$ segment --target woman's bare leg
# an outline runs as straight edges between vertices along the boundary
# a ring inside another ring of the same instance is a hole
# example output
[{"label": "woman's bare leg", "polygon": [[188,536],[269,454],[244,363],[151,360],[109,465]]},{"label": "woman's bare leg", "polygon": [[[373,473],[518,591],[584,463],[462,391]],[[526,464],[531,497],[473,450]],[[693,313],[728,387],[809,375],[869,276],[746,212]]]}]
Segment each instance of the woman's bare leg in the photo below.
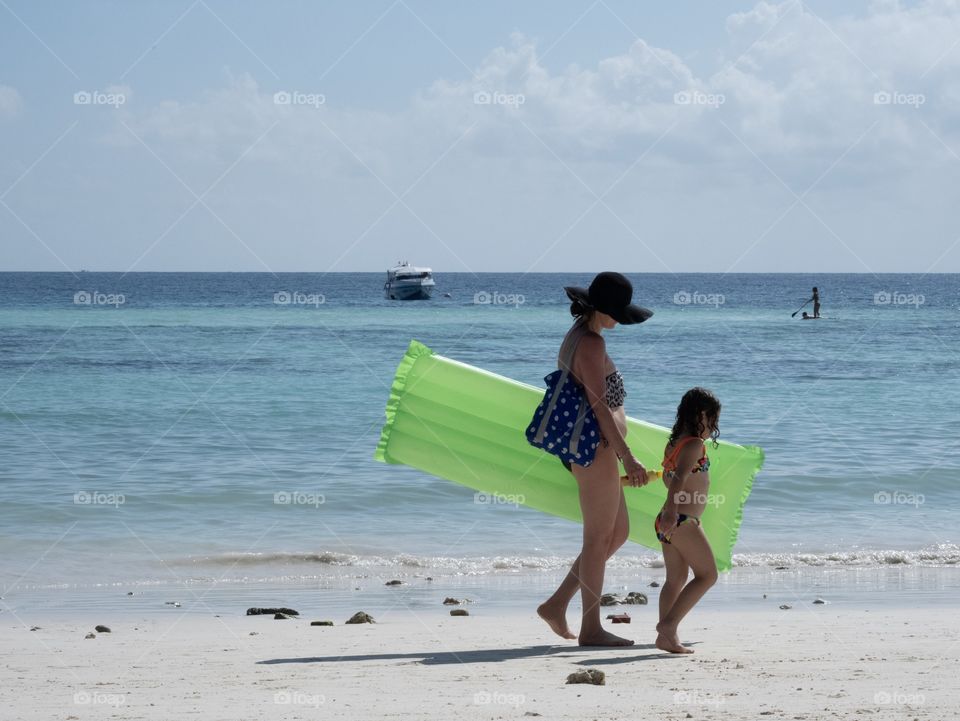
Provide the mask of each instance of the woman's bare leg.
[{"label": "woman's bare leg", "polygon": [[[570,639],[577,638],[569,629],[566,619],[567,608],[573,597],[580,588],[580,564],[581,556],[578,555],[564,579],[551,597],[537,608],[537,612],[557,634],[564,638]],[[629,518],[623,493],[621,488],[621,499],[614,527],[614,533],[606,555],[608,559],[623,545],[629,534]]]},{"label": "woman's bare leg", "polygon": [[597,453],[593,463],[587,468],[574,466],[575,474],[578,482],[580,503],[583,517],[583,545],[580,556],[579,575],[582,603],[582,620],[579,635],[580,645],[632,645],[633,641],[619,637],[602,629],[600,617],[600,601],[608,552],[614,540],[616,521],[623,497],[616,455],[611,448],[604,448]]}]

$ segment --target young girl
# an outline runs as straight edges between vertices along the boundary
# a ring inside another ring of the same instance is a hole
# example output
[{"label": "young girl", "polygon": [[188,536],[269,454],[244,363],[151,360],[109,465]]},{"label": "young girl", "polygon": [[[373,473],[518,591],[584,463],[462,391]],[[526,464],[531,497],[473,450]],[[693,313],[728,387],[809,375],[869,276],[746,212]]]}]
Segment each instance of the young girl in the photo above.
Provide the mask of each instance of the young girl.
[{"label": "young girl", "polygon": [[[683,646],[678,639],[678,624],[717,580],[718,573],[712,550],[702,529],[700,520],[706,505],[709,486],[709,461],[704,440],[712,439],[715,447],[719,431],[720,402],[709,390],[697,387],[685,392],[677,410],[676,420],[664,452],[663,481],[669,488],[667,499],[655,522],[655,529],[662,546],[666,575],[660,594],[656,647],[674,653],[693,653],[692,649]],[[695,577],[687,584],[688,573],[691,568]]]}]

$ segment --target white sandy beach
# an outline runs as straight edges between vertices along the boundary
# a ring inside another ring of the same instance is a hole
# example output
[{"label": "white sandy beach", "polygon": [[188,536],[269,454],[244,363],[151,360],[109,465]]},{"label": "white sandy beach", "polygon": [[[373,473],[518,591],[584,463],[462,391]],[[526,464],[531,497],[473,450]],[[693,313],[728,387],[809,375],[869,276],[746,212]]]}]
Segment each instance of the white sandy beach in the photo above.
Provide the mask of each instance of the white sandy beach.
[{"label": "white sandy beach", "polygon": [[[939,721],[960,717],[956,669],[960,648],[956,609],[838,609],[829,605],[735,611],[695,610],[681,637],[697,650],[691,657],[662,654],[651,644],[655,607],[621,607],[633,616],[633,624],[610,627],[638,641],[631,649],[581,649],[552,636],[533,614],[504,616],[470,606],[470,617],[453,617],[439,603],[436,611],[393,610],[377,618],[376,625],[343,625],[344,618],[334,617],[335,627],[310,627],[308,621],[326,619],[313,614],[289,620],[238,614],[234,617],[178,613],[97,618],[87,615],[39,620],[3,613],[0,640],[4,653],[0,673],[3,719],[308,719],[509,719],[540,716],[547,719],[935,719]],[[566,685],[568,673],[594,667],[606,673],[605,686]],[[84,639],[96,623],[108,624],[113,632]]]}]

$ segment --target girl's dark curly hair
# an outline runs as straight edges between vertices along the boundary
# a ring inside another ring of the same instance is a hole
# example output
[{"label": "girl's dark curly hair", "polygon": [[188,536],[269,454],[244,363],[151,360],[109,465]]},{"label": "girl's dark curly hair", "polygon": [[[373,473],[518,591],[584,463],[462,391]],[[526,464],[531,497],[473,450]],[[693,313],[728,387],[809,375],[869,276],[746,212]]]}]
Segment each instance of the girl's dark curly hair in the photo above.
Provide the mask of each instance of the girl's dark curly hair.
[{"label": "girl's dark curly hair", "polygon": [[716,448],[718,445],[717,440],[719,436],[719,419],[721,408],[721,403],[711,391],[701,387],[694,387],[685,393],[677,409],[676,419],[672,429],[668,445],[673,445],[681,434],[685,433],[692,436],[700,436],[704,429],[703,424],[700,419],[702,413],[706,413],[707,419],[715,426],[710,436]]}]

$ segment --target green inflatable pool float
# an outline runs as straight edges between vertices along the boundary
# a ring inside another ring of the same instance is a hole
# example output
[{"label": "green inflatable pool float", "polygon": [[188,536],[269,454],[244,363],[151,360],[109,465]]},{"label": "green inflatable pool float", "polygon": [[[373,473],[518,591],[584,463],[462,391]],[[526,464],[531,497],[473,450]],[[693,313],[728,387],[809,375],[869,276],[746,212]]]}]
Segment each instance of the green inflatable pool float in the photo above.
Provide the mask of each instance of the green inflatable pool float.
[{"label": "green inflatable pool float", "polygon": [[[526,384],[436,354],[424,344],[412,339],[394,378],[386,408],[386,420],[374,457],[385,463],[404,464],[493,496],[499,494],[529,507],[569,520],[582,521],[576,481],[557,458],[529,445],[524,433],[545,390]],[[710,497],[701,524],[712,545],[719,569],[728,571],[745,503],[763,459],[763,449],[720,441],[719,448],[710,447]],[[642,488],[624,488],[630,519],[630,540],[659,551],[660,547],[652,525],[667,495],[663,482],[653,482]],[[659,468],[670,430],[628,417],[627,444],[647,468]]]}]

